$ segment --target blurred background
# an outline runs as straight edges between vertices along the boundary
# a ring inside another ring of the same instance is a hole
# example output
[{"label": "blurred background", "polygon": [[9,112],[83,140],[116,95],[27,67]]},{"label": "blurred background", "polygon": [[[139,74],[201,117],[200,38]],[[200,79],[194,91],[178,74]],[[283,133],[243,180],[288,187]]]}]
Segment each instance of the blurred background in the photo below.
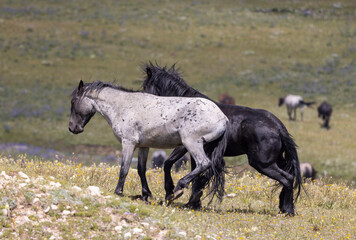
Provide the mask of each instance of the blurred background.
[{"label": "blurred background", "polygon": [[[7,0],[0,2],[0,155],[16,157],[19,153],[47,160],[72,160],[89,165],[101,162],[116,164],[121,152],[121,146],[114,137],[108,123],[99,115],[95,115],[81,135],[71,135],[68,130],[70,107],[70,94],[80,81],[89,82],[98,80],[116,83],[128,88],[139,89],[144,76],[140,68],[142,64],[152,61],[164,66],[176,63],[188,84],[217,101],[222,93],[227,93],[235,99],[235,104],[266,109],[279,117],[297,142],[300,162],[310,162],[318,172],[319,178],[326,175],[351,182],[356,180],[356,19],[356,2],[352,0],[329,1],[285,0],[263,1],[236,1],[232,0],[214,1],[137,1],[79,1],[42,0],[33,1]],[[285,106],[278,108],[278,99],[289,94],[301,95],[305,101],[316,101],[316,105],[305,109],[302,123],[298,109],[296,121],[289,121]],[[329,131],[321,127],[323,121],[318,118],[317,107],[323,100],[329,102],[333,107]],[[230,167],[247,167],[246,155],[225,159]]]}]

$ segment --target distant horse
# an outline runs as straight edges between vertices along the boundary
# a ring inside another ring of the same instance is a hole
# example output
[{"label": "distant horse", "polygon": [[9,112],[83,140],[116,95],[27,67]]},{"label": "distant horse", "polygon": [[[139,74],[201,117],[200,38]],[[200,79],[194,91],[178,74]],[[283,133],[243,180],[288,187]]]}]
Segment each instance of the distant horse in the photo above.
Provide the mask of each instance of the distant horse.
[{"label": "distant horse", "polygon": [[152,168],[161,168],[163,165],[166,158],[166,152],[162,150],[158,150],[154,151],[152,155],[152,159],[151,164],[152,162]]},{"label": "distant horse", "polygon": [[188,157],[186,153],[184,156],[179,159],[179,160],[175,162],[174,166],[175,168],[175,172],[179,172],[180,169],[185,169],[185,167],[188,161]]},{"label": "distant horse", "polygon": [[324,127],[327,129],[330,129],[329,123],[332,112],[332,106],[328,103],[324,101],[318,108],[318,117],[320,117],[324,120],[324,124],[321,126]]},{"label": "distant horse", "polygon": [[226,93],[224,93],[220,95],[218,101],[220,102],[218,103],[227,104],[235,104],[235,99],[228,94]]},{"label": "distant horse", "polygon": [[115,136],[122,144],[122,158],[119,179],[115,193],[122,196],[125,179],[127,175],[135,148],[139,148],[138,159],[138,173],[141,179],[142,189],[142,199],[146,201],[151,194],[145,177],[147,159],[149,147],[160,148],[172,148],[183,145],[195,159],[197,167],[179,181],[171,201],[183,195],[183,188],[188,186],[191,181],[204,172],[212,182],[211,191],[213,198],[216,193],[221,200],[224,193],[224,163],[223,156],[226,146],[226,131],[228,119],[212,101],[202,98],[160,97],[145,93],[132,91],[109,83],[96,82],[85,84],[81,80],[79,86],[72,93],[70,122],[69,123],[69,131],[75,134],[83,132],[85,126],[97,111],[109,122]]},{"label": "distant horse", "polygon": [[[156,150],[154,153],[153,152],[151,164],[152,162],[152,168],[159,168],[163,167],[164,162],[166,158],[166,152],[162,150]],[[188,157],[186,153],[185,155],[176,162],[175,161],[174,167],[175,165],[175,172],[177,172],[182,168],[184,168],[188,160]]]},{"label": "distant horse", "polygon": [[[296,120],[296,110],[299,106],[300,109],[301,119],[302,122],[303,120],[303,111],[305,106],[309,106],[313,104],[315,104],[315,102],[305,102],[301,96],[295,95],[288,95],[285,97],[279,98],[279,106],[281,106],[285,103],[287,108],[287,112],[289,117],[289,120]],[[292,119],[292,111],[294,111],[294,116]]]},{"label": "distant horse", "polygon": [[307,179],[307,178],[311,178],[311,180],[314,180],[316,177],[317,172],[310,163],[306,162],[302,162],[304,163],[300,163],[300,167],[302,178]]},{"label": "distant horse", "polygon": [[[259,172],[279,182],[283,187],[279,197],[279,208],[282,213],[286,213],[290,215],[294,215],[293,189],[297,189],[296,199],[298,198],[302,185],[299,162],[295,143],[281,121],[271,113],[265,110],[248,108],[242,106],[216,103],[219,107],[226,115],[229,119],[230,124],[227,133],[227,146],[224,156],[235,156],[247,153],[249,164]],[[142,85],[143,91],[161,96],[176,96],[209,98],[191,87],[181,78],[179,73],[175,68],[175,64],[170,68],[160,66],[149,63],[144,66],[145,79]],[[164,163],[166,199],[170,197],[173,193],[174,185],[170,171],[173,163],[188,151],[183,147],[177,147]],[[193,182],[191,198],[186,206],[198,209],[201,205],[200,197],[202,193],[199,185],[205,182],[204,176],[201,176]],[[194,167],[195,156],[192,156],[192,167]],[[201,122],[202,123],[208,119],[208,118]]]}]

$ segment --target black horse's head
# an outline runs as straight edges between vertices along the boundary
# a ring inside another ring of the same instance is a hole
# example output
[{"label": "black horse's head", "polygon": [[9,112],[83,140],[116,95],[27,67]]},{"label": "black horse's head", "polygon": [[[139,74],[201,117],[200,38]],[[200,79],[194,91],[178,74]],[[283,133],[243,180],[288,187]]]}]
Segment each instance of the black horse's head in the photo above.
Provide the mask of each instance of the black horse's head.
[{"label": "black horse's head", "polygon": [[284,103],[284,99],[286,98],[282,97],[280,99],[279,97],[279,102],[278,106],[282,106]]},{"label": "black horse's head", "polygon": [[75,134],[78,134],[84,131],[85,126],[96,112],[93,105],[88,98],[85,97],[84,86],[84,84],[82,80],[81,80],[78,87],[72,92],[71,97],[72,97],[71,104],[71,112],[69,124],[69,131]]}]

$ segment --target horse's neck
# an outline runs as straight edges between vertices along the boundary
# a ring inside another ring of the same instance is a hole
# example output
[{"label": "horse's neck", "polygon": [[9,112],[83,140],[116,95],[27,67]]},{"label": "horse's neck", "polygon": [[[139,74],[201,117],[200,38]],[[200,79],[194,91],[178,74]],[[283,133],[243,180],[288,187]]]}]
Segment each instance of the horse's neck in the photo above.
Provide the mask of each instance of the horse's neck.
[{"label": "horse's neck", "polygon": [[123,98],[121,90],[119,91],[111,89],[106,89],[101,90],[99,94],[95,95],[89,95],[88,97],[92,100],[95,110],[99,113],[110,123],[114,120],[115,117],[121,113],[117,110],[121,109],[116,106],[121,105],[117,103]]}]

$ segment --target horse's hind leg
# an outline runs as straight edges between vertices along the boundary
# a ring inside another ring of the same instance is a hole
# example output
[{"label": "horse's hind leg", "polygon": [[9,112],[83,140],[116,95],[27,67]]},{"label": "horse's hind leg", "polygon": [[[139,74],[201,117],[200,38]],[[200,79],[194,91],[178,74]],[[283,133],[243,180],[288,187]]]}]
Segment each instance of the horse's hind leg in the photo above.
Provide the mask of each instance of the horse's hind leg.
[{"label": "horse's hind leg", "polygon": [[142,200],[143,200],[147,202],[148,201],[148,197],[152,196],[152,194],[148,186],[148,185],[145,173],[146,173],[146,166],[149,149],[150,148],[139,148],[138,157],[138,173],[140,177],[142,188]]},{"label": "horse's hind leg", "polygon": [[287,107],[287,113],[289,117],[289,120],[293,120],[292,117],[292,108],[288,106]]},{"label": "horse's hind leg", "polygon": [[282,190],[279,196],[279,208],[281,212],[281,213],[285,213],[289,214],[294,215],[293,191],[293,181],[294,179],[292,175],[279,168],[276,163],[270,164],[272,165],[262,167],[250,164],[257,170],[257,171],[281,183],[283,186]]},{"label": "horse's hind leg", "polygon": [[171,169],[174,163],[177,161],[187,153],[187,149],[183,146],[182,146],[175,148],[164,163],[164,167],[165,187],[166,195],[165,199],[168,200],[173,197],[174,184],[173,181],[171,174]]},{"label": "horse's hind leg", "polygon": [[172,200],[176,199],[176,198],[180,197],[183,192],[183,188],[186,188],[189,184],[189,183],[203,172],[209,167],[211,166],[211,162],[204,152],[203,145],[202,143],[195,144],[195,146],[192,142],[191,144],[187,144],[187,147],[192,156],[195,160],[196,166],[197,167],[184,177],[179,180],[174,190],[174,195]]},{"label": "horse's hind leg", "polygon": [[[248,151],[248,156],[249,164],[253,167],[259,172],[277,181],[283,185],[283,188],[280,194],[279,199],[280,199],[279,208],[281,212],[293,215],[294,214],[293,191],[293,185],[294,177],[290,174],[279,167],[277,163],[280,157],[280,144],[277,144],[277,142],[270,142],[268,143],[260,142],[258,147],[254,147],[260,151]],[[273,138],[269,139],[272,140]]]}]

